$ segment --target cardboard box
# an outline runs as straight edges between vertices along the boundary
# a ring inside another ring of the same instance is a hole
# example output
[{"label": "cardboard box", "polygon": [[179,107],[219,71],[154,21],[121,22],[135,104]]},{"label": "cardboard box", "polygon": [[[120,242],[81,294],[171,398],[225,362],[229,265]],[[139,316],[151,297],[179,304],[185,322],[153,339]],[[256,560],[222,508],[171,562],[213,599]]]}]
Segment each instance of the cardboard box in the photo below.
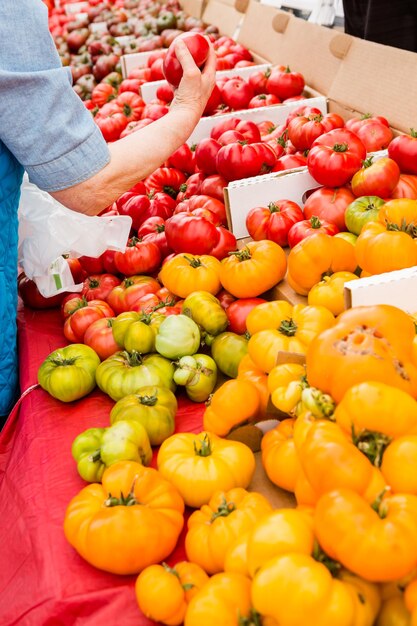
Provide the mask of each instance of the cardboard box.
[{"label": "cardboard box", "polygon": [[123,55],[120,60],[121,65],[121,69],[123,78],[127,78],[127,77],[132,70],[138,68],[147,67],[147,62],[149,58],[154,51],[145,51],[147,52],[142,52]]},{"label": "cardboard box", "polygon": [[184,11],[189,15],[193,17],[201,20],[206,6],[206,0],[181,0],[181,6]]},{"label": "cardboard box", "polygon": [[187,142],[190,145],[197,143],[203,139],[210,136],[211,129],[224,119],[234,118],[247,119],[256,122],[260,122],[266,120],[270,120],[276,125],[284,123],[289,113],[307,101],[309,105],[316,107],[325,114],[327,111],[327,100],[322,96],[318,96],[304,101],[297,101],[285,104],[231,112],[221,115],[201,118]]},{"label": "cardboard box", "polygon": [[346,308],[366,305],[389,304],[395,306],[410,314],[417,314],[417,267],[413,267],[405,269],[364,278],[346,283],[344,291]]},{"label": "cardboard box", "polygon": [[202,16],[203,21],[208,24],[217,26],[221,34],[236,38],[237,32],[243,17],[247,4],[244,0],[208,0]]}]

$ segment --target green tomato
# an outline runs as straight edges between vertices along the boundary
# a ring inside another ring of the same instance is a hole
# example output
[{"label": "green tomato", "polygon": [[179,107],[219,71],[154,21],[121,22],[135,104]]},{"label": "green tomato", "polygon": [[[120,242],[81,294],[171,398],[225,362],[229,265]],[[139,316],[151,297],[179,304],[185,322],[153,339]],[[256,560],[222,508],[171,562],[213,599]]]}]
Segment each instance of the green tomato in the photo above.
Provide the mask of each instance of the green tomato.
[{"label": "green tomato", "polygon": [[171,362],[158,354],[151,354],[143,356],[135,352],[122,351],[114,354],[100,364],[96,372],[97,385],[116,402],[127,395],[139,392],[141,388],[150,385],[164,386],[174,392],[176,387],[173,380],[174,366]]},{"label": "green tomato", "polygon": [[364,225],[370,221],[377,221],[380,207],[386,202],[384,200],[376,196],[361,196],[356,199],[347,206],[345,213],[345,222],[347,227],[350,232],[356,235],[359,235]]},{"label": "green tomato", "polygon": [[212,356],[218,367],[223,373],[231,378],[236,378],[238,373],[238,369],[241,359],[248,353],[248,341],[245,336],[230,332],[224,332],[214,338],[211,347]]},{"label": "green tomato", "polygon": [[145,465],[149,465],[152,458],[152,450],[148,436],[144,426],[136,421],[122,420],[117,422],[105,430],[102,437],[102,441],[100,453],[102,460],[107,467],[119,461],[135,461]]},{"label": "green tomato", "polygon": [[[195,402],[205,402],[213,391],[217,381],[217,366],[213,358],[204,354],[196,354],[192,357],[186,356],[179,360],[176,371],[174,375],[174,380],[179,384],[184,385],[188,398]],[[184,380],[184,382],[179,381]]]},{"label": "green tomato", "polygon": [[182,312],[190,317],[207,333],[211,335],[217,335],[225,330],[228,325],[228,318],[225,311],[216,297],[210,293],[203,291],[195,291],[185,298],[182,307]]},{"label": "green tomato", "polygon": [[124,340],[125,342],[125,336],[130,326],[134,323],[140,320],[140,314],[136,312],[132,311],[128,311],[120,314],[114,319],[112,327],[112,331],[113,337],[116,342],[121,348],[125,347]]},{"label": "green tomato", "polygon": [[81,477],[88,482],[100,482],[106,466],[102,460],[100,452],[103,434],[106,428],[90,428],[79,435],[74,439],[71,450],[73,458],[77,463],[77,470]]},{"label": "green tomato", "polygon": [[160,326],[155,341],[155,346],[158,353],[167,358],[172,359],[177,359],[187,355],[192,355],[196,353],[200,345],[200,332],[196,323],[187,316],[181,315],[172,315],[164,319]]},{"label": "green tomato", "polygon": [[155,332],[152,327],[141,321],[136,321],[129,325],[124,337],[124,347],[129,352],[136,351],[140,353],[148,353],[155,350]]},{"label": "green tomato", "polygon": [[41,387],[49,393],[53,397],[64,402],[71,402],[85,396],[95,388],[96,384],[95,376],[97,368],[100,363],[100,359],[93,349],[83,344],[71,344],[69,346],[56,350],[50,354],[40,366],[38,372],[38,381]]},{"label": "green tomato", "polygon": [[165,387],[157,386],[144,386],[136,394],[132,394],[125,397],[118,401],[114,406],[110,414],[110,422],[113,424],[121,420],[137,421],[144,426],[149,438],[151,445],[159,445],[168,437],[173,434],[175,427],[175,417],[177,410],[177,401],[174,393]]}]

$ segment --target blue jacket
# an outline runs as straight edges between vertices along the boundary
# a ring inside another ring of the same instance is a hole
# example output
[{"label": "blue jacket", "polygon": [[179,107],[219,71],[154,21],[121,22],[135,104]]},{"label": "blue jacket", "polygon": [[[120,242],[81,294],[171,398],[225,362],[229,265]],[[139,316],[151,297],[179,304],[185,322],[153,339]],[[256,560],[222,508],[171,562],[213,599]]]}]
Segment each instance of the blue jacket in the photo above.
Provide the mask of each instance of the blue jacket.
[{"label": "blue jacket", "polygon": [[16,337],[17,280],[17,253],[18,225],[17,212],[20,194],[20,189],[23,173],[23,168],[0,140],[0,416],[6,416],[17,398],[18,380]]}]

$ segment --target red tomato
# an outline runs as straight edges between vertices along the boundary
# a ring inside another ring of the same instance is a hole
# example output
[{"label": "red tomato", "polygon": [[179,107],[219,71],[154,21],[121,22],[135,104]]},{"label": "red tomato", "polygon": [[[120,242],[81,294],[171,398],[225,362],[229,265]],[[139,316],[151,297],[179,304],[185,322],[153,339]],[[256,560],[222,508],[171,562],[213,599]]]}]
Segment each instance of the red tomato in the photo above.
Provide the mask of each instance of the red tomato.
[{"label": "red tomato", "polygon": [[175,213],[185,212],[190,213],[200,209],[208,210],[216,216],[216,221],[220,224],[226,224],[227,220],[226,215],[225,206],[223,202],[207,195],[200,194],[191,197],[178,204],[175,210]]},{"label": "red tomato", "polygon": [[101,82],[93,89],[91,97],[91,101],[94,106],[101,107],[106,103],[109,102],[115,98],[117,93],[114,87],[107,83]]},{"label": "red tomato", "polygon": [[386,124],[382,123],[376,118],[370,118],[362,121],[362,123],[352,129],[347,122],[346,127],[352,130],[361,140],[365,146],[368,152],[374,152],[387,148],[393,137],[393,132]]},{"label": "red tomato", "polygon": [[375,195],[384,198],[389,197],[398,183],[400,176],[400,170],[398,165],[393,159],[387,158],[378,159],[374,164],[373,157],[370,157],[363,162],[363,167],[358,171],[354,175],[351,182],[352,190],[356,197],[363,196],[370,196]]},{"label": "red tomato", "polygon": [[84,335],[88,327],[95,321],[102,318],[112,317],[114,316],[114,312],[106,302],[99,300],[92,300],[88,302],[84,299],[81,304],[66,318],[64,325],[64,335],[69,342],[82,343],[84,339]]},{"label": "red tomato", "polygon": [[174,251],[168,246],[165,231],[165,220],[157,216],[146,219],[138,230],[138,235],[145,242],[149,241],[155,243],[158,247],[160,251],[161,257],[163,259]]},{"label": "red tomato", "polygon": [[99,299],[100,300],[105,300],[114,287],[121,283],[120,279],[112,274],[97,274],[88,276],[84,282],[81,294],[88,301]]},{"label": "red tomato", "polygon": [[195,172],[196,163],[195,150],[195,146],[191,148],[185,143],[172,154],[169,158],[167,162],[167,166],[170,167],[175,168],[189,175]]},{"label": "red tomato", "polygon": [[165,78],[163,70],[164,59],[165,58],[161,57],[157,59],[150,65],[151,75],[151,81],[157,81],[162,80]]},{"label": "red tomato", "polygon": [[176,199],[177,203],[181,202],[186,199],[194,195],[198,195],[204,181],[204,172],[197,172],[187,178],[186,182],[182,185]]},{"label": "red tomato", "polygon": [[227,130],[219,137],[218,141],[221,145],[222,146],[231,144],[239,142],[245,142],[245,139],[243,134],[235,130]]},{"label": "red tomato", "polygon": [[200,193],[214,198],[224,203],[224,188],[227,187],[227,181],[221,176],[216,174],[207,177],[202,181],[200,189]]},{"label": "red tomato", "polygon": [[334,225],[322,220],[315,216],[314,216],[309,219],[298,222],[291,227],[288,234],[288,242],[290,247],[292,248],[302,240],[318,232],[322,232],[332,236],[339,232],[339,229]]},{"label": "red tomato", "polygon": [[112,325],[114,318],[109,317],[107,318],[102,318],[97,320],[90,325],[85,332],[84,337],[84,343],[93,349],[98,355],[101,360],[104,360],[115,353],[120,350],[120,348],[113,338]]},{"label": "red tomato", "polygon": [[267,81],[270,76],[271,72],[271,68],[269,68],[265,71],[260,70],[255,72],[248,77],[248,81],[251,85],[255,94],[265,94],[267,91]]},{"label": "red tomato", "polygon": [[142,241],[135,237],[128,241],[125,252],[116,252],[114,260],[117,268],[120,273],[126,276],[133,276],[139,274],[146,274],[154,272],[159,268],[161,261],[161,256],[159,248],[155,243]]},{"label": "red tomato", "polygon": [[417,175],[405,174],[401,174],[399,180],[399,181],[391,194],[391,198],[404,198],[417,199]]},{"label": "red tomato", "polygon": [[149,103],[145,105],[142,115],[142,119],[146,118],[154,121],[161,118],[169,112],[169,107],[165,105],[156,103]]},{"label": "red tomato", "polygon": [[119,94],[115,101],[115,102],[121,109],[126,118],[130,121],[137,121],[141,119],[142,115],[145,105],[145,103],[139,95],[133,92],[126,91]]},{"label": "red tomato", "polygon": [[[185,33],[179,36],[187,46],[197,66],[201,68],[204,64],[209,53],[209,45],[205,37],[198,33]],[[176,88],[179,84],[181,80],[183,72],[182,67],[176,56],[175,49],[175,40],[169,47],[164,59],[163,68],[164,75],[167,81]]]},{"label": "red tomato", "polygon": [[256,207],[250,210],[246,217],[246,226],[250,236],[256,241],[266,239],[271,240],[281,246],[288,246],[288,234],[290,229],[294,224],[303,220],[304,216],[303,212],[299,206],[294,202],[290,200],[280,200],[275,202],[271,202],[267,207]]},{"label": "red tomato", "polygon": [[299,154],[285,154],[279,158],[276,165],[277,169],[274,167],[272,171],[277,171],[293,169],[306,166],[307,164],[307,157],[303,155]]},{"label": "red tomato", "polygon": [[215,84],[212,91],[210,96],[207,102],[204,110],[202,115],[211,115],[215,110],[222,102],[222,95],[221,91],[218,86]]},{"label": "red tomato", "polygon": [[221,147],[221,144],[213,138],[206,138],[199,142],[195,150],[196,162],[197,167],[203,172],[208,175],[217,173],[217,168],[216,161],[217,155]]},{"label": "red tomato", "polygon": [[117,314],[127,311],[132,310],[132,306],[146,294],[149,293],[156,293],[161,287],[158,281],[153,278],[148,276],[138,275],[125,278],[120,285],[116,286],[109,295],[107,299],[108,302],[115,312]]},{"label": "red tomato", "polygon": [[399,135],[392,140],[388,147],[388,156],[398,164],[402,173],[411,174],[417,174],[417,131],[411,129],[410,135]]},{"label": "red tomato", "polygon": [[267,301],[261,298],[260,298],[244,298],[234,300],[226,309],[226,313],[229,323],[227,330],[241,335],[247,333],[246,320],[248,315],[253,308]]},{"label": "red tomato", "polygon": [[156,97],[160,100],[166,103],[171,103],[174,97],[174,92],[172,88],[168,83],[164,83],[163,85],[159,86],[156,92]]},{"label": "red tomato", "polygon": [[336,128],[342,128],[344,125],[344,120],[338,114],[317,115],[313,114],[308,116],[298,116],[291,120],[288,125],[288,138],[297,150],[305,151],[309,149],[316,138],[325,133]]},{"label": "red tomato", "polygon": [[229,252],[234,252],[237,248],[237,242],[235,237],[232,232],[231,232],[222,226],[218,226],[217,229],[219,233],[219,239],[215,247],[210,251],[210,255],[220,260],[227,257]]},{"label": "red tomato", "polygon": [[79,258],[64,257],[69,267],[75,284],[80,284],[85,278],[88,275],[80,262]]},{"label": "red tomato", "polygon": [[156,50],[150,54],[147,60],[147,67],[150,68],[156,60],[162,58],[162,59],[166,56],[167,50],[165,49],[158,49],[160,50]]},{"label": "red tomato", "polygon": [[172,215],[176,205],[175,200],[168,194],[162,192],[134,195],[119,204],[119,215],[129,215],[132,219],[132,228],[136,231],[147,218],[157,216],[166,219]]},{"label": "red tomato", "polygon": [[219,151],[216,159],[217,171],[221,175],[228,181],[251,177],[266,173],[271,171],[277,160],[274,150],[267,144],[260,142],[259,143],[245,144],[243,145],[239,143],[223,146]]},{"label": "red tomato", "polygon": [[102,256],[96,257],[82,256],[78,258],[78,260],[86,274],[87,275],[100,274],[104,273],[103,261],[101,257]]},{"label": "red tomato", "polygon": [[115,141],[120,138],[120,135],[127,125],[128,121],[127,117],[121,112],[115,112],[117,113],[112,113],[106,116],[97,116],[94,118],[97,125],[100,129],[104,138],[107,142],[111,142]]},{"label": "red tomato", "polygon": [[314,191],[307,199],[304,205],[304,215],[308,220],[314,215],[323,220],[336,225],[340,231],[346,230],[345,219],[345,212],[348,205],[356,199],[354,195],[347,187],[335,188],[322,187]]},{"label": "red tomato", "polygon": [[248,104],[248,108],[250,109],[263,107],[275,105],[281,103],[281,100],[276,96],[272,94],[258,94],[253,97]]},{"label": "red tomato", "polygon": [[159,167],[150,175],[145,180],[145,184],[148,191],[162,192],[166,193],[174,198],[176,197],[182,184],[186,183],[186,175],[181,171],[173,167]]},{"label": "red tomato", "polygon": [[24,272],[21,272],[18,277],[18,291],[20,296],[23,301],[24,305],[33,309],[42,309],[55,308],[59,307],[67,294],[65,293],[61,293],[47,298],[41,295],[36,285],[36,283],[27,277]]},{"label": "red tomato", "polygon": [[212,129],[210,134],[211,138],[218,140],[221,135],[229,130],[234,130],[242,134],[248,143],[258,143],[261,139],[260,131],[257,125],[252,120],[243,120],[236,118],[229,118],[219,123]]},{"label": "red tomato", "polygon": [[213,248],[217,245],[219,238],[219,233],[216,227],[209,221],[203,217],[199,217],[186,213],[179,213],[166,220],[166,234],[168,245],[177,253],[185,252],[196,255],[200,255],[209,254]]},{"label": "red tomato", "polygon": [[304,89],[305,83],[303,76],[297,72],[292,72],[288,66],[285,68],[273,68],[267,82],[267,91],[277,96],[282,100],[288,99],[288,98],[300,95]]},{"label": "red tomato", "polygon": [[308,105],[302,105],[290,112],[286,120],[285,126],[287,127],[294,118],[301,117],[317,116],[322,115],[321,110],[316,107],[312,107]]},{"label": "red tomato", "polygon": [[221,92],[224,103],[232,109],[236,110],[247,109],[250,101],[255,96],[252,86],[244,80],[238,77],[230,78],[224,85]]},{"label": "red tomato", "polygon": [[125,79],[120,83],[119,88],[119,94],[126,92],[132,92],[136,94],[140,95],[140,88],[144,81],[140,79],[136,78],[130,79]]},{"label": "red tomato", "polygon": [[117,274],[118,272],[114,260],[115,252],[117,251],[111,250],[106,250],[100,257],[102,261],[104,272],[112,274]]},{"label": "red tomato", "polygon": [[322,135],[315,140],[309,152],[307,159],[307,165],[310,173],[320,184],[331,187],[341,187],[351,180],[352,176],[361,168],[362,162],[366,157],[366,148],[356,134],[346,129],[335,129]]}]

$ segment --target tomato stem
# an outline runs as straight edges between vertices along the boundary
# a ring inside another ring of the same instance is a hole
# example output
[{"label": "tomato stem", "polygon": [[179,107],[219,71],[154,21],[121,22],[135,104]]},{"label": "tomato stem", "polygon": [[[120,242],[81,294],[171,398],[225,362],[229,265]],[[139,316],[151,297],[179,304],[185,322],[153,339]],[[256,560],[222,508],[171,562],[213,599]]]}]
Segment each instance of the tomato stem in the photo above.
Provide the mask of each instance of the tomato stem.
[{"label": "tomato stem", "polygon": [[188,261],[191,267],[196,268],[202,265],[201,261],[197,258],[188,257],[188,256],[184,254],[183,257],[184,259]]},{"label": "tomato stem", "polygon": [[219,506],[217,510],[213,514],[210,520],[210,524],[211,523],[216,519],[219,517],[226,517],[236,510],[236,505],[232,502],[227,502],[226,498],[224,497],[223,496],[222,502]]},{"label": "tomato stem", "polygon": [[386,493],[389,489],[389,487],[386,487],[380,492],[372,504],[371,503],[371,508],[378,514],[381,519],[385,518],[387,514],[387,512],[386,508],[382,506],[383,502],[383,499]]},{"label": "tomato stem", "polygon": [[158,400],[157,395],[142,395],[144,396],[136,395],[139,400],[140,404],[147,406],[153,406],[156,404]]},{"label": "tomato stem", "polygon": [[262,620],[261,616],[255,609],[251,609],[249,615],[247,616],[243,616],[239,615],[238,618],[238,626],[262,626]]},{"label": "tomato stem", "polygon": [[109,493],[108,498],[104,501],[104,506],[108,507],[121,506],[131,506],[136,505],[141,503],[137,499],[134,493],[135,485],[137,480],[137,476],[135,476],[131,488],[129,492],[125,497],[123,493],[120,494],[120,498],[113,496]]},{"label": "tomato stem", "polygon": [[251,254],[250,249],[246,246],[242,249],[243,250],[230,252],[228,253],[231,257],[233,254],[240,262],[251,259]]},{"label": "tomato stem", "polygon": [[195,454],[202,457],[206,457],[211,455],[212,453],[211,441],[207,433],[206,433],[203,439],[204,440],[198,440],[202,447],[198,448],[195,439],[194,442],[194,448]]},{"label": "tomato stem", "polygon": [[330,558],[321,548],[317,542],[315,542],[312,557],[318,562],[325,566],[329,571],[334,579],[338,576],[340,572],[342,567],[340,563],[335,560]]},{"label": "tomato stem", "polygon": [[348,145],[347,143],[342,143],[344,144],[334,144],[333,149],[336,152],[345,152],[347,151],[349,146]]},{"label": "tomato stem", "polygon": [[354,425],[352,425],[352,440],[355,445],[371,462],[375,467],[380,467],[382,462],[382,458],[385,450],[392,440],[392,438],[382,433],[372,431],[365,429],[358,434],[355,431]]},{"label": "tomato stem", "polygon": [[98,449],[94,451],[90,456],[89,454],[88,460],[93,463],[99,461],[101,458],[101,450],[99,447]]},{"label": "tomato stem", "polygon": [[292,318],[291,318],[287,320],[282,320],[278,328],[278,330],[280,333],[290,337],[294,336],[296,333],[298,328]]},{"label": "tomato stem", "polygon": [[322,225],[318,216],[314,216],[314,214],[310,219],[310,224],[313,229],[320,229]]}]

